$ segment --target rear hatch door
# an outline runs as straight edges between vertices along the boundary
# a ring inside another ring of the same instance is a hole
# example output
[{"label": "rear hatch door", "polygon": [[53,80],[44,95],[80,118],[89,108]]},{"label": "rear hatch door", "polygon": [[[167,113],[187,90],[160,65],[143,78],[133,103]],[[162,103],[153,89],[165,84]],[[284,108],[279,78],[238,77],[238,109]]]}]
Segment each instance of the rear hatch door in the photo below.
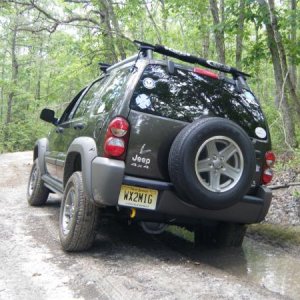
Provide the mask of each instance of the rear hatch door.
[{"label": "rear hatch door", "polygon": [[165,65],[156,63],[147,65],[133,93],[130,103],[129,121],[131,125],[130,136],[126,160],[126,174],[141,177],[162,180],[169,180],[168,171],[168,156],[172,142],[181,129],[189,123],[199,118],[215,116],[232,120],[244,129],[251,138],[258,139],[268,146],[269,135],[264,116],[257,101],[251,92],[245,89],[239,92],[234,84],[228,80],[221,80],[197,74],[192,69],[176,68],[174,74],[170,75]]}]

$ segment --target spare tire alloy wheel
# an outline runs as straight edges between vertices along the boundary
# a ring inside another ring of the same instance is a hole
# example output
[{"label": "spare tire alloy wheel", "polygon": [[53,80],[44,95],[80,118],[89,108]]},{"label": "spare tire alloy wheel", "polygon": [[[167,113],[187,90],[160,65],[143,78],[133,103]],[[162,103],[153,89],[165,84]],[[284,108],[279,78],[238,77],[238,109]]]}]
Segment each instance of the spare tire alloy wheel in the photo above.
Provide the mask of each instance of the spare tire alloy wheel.
[{"label": "spare tire alloy wheel", "polygon": [[175,188],[182,200],[203,209],[215,210],[227,208],[237,203],[248,192],[255,174],[256,159],[253,144],[246,132],[239,126],[235,123],[227,119],[216,117],[210,117],[199,119],[183,128],[181,132],[177,135],[171,147],[169,157],[168,165],[170,178]]},{"label": "spare tire alloy wheel", "polygon": [[230,138],[223,136],[217,136],[210,138],[203,143],[196,154],[195,167],[196,174],[200,183],[211,192],[225,192],[233,188],[239,181],[242,175],[244,166],[244,159],[240,147]]}]

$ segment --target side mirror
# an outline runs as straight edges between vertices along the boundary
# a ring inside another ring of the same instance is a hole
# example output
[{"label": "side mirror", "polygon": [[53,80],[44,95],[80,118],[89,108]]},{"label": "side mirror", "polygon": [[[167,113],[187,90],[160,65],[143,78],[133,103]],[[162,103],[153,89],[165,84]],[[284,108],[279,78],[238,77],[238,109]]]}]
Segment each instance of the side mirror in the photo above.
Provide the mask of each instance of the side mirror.
[{"label": "side mirror", "polygon": [[40,115],[40,119],[44,120],[45,121],[53,124],[56,125],[58,120],[59,119],[55,118],[55,112],[53,110],[45,108],[45,109],[42,110]]}]

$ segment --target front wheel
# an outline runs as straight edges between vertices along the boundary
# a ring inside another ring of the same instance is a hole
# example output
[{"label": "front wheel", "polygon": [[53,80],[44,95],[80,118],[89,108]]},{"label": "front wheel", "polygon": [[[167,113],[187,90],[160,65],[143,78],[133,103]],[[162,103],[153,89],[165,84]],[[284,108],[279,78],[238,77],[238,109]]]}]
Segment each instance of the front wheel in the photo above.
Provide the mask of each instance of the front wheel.
[{"label": "front wheel", "polygon": [[41,206],[45,204],[48,198],[49,193],[49,189],[44,186],[44,183],[41,177],[41,174],[38,163],[38,159],[35,159],[32,167],[28,183],[27,190],[27,199],[28,203],[32,206]]},{"label": "front wheel", "polygon": [[98,209],[90,200],[84,188],[81,172],[75,172],[69,179],[66,185],[60,210],[59,227],[59,234],[62,247],[66,251],[81,251],[86,250],[91,247],[94,241],[96,233],[96,229],[98,213]]}]

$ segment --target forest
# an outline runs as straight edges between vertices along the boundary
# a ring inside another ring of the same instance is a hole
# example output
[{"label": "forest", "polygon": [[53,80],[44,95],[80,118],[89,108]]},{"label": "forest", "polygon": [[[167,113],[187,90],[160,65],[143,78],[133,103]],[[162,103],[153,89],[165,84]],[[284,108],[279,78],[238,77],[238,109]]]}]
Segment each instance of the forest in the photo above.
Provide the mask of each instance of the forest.
[{"label": "forest", "polygon": [[0,0],[0,153],[4,152],[30,150],[38,138],[47,134],[50,126],[38,119],[42,108],[50,107],[59,113],[79,90],[100,74],[99,62],[114,63],[137,52],[135,39],[155,44],[161,44],[205,58],[225,63],[251,74],[248,83],[258,98],[267,117],[272,136],[273,148],[280,153],[291,153],[300,157],[300,82],[299,78],[300,50],[300,17],[299,0],[112,0]]}]

